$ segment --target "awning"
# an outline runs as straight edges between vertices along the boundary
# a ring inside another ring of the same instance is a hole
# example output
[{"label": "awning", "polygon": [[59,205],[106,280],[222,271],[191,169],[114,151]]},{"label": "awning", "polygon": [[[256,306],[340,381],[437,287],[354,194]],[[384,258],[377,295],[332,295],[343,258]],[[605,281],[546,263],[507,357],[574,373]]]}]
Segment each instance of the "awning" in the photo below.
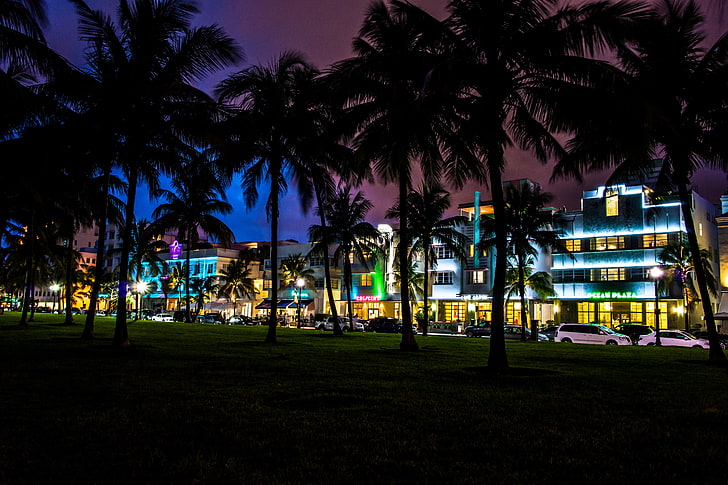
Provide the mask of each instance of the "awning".
[{"label": "awning", "polygon": [[[286,299],[278,300],[277,308],[296,308],[297,304],[296,300]],[[257,309],[271,309],[271,299],[266,299],[255,307]],[[301,308],[307,307],[309,305],[314,301],[311,299],[301,299],[300,304]]]}]

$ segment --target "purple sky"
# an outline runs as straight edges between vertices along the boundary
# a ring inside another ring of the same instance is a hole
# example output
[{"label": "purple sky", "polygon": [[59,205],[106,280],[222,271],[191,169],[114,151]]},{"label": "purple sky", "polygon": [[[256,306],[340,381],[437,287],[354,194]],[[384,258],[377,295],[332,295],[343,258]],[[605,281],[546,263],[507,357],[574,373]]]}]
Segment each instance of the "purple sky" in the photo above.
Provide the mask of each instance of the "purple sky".
[{"label": "purple sky", "polygon": [[[323,68],[338,60],[351,55],[350,42],[356,35],[370,0],[199,0],[201,13],[195,17],[195,23],[205,25],[215,23],[222,25],[229,34],[239,42],[245,51],[247,62],[236,69],[252,64],[267,63],[284,50],[297,50],[303,52],[318,68]],[[510,154],[504,180],[519,178],[530,178],[555,195],[554,206],[565,206],[571,210],[578,209],[582,189],[590,189],[605,182],[604,175],[596,174],[586,176],[582,187],[571,180],[548,184],[552,166],[539,164],[526,154],[515,152]],[[83,44],[78,40],[75,13],[70,3],[64,0],[47,0],[50,24],[46,31],[49,43],[73,62],[80,65],[83,60]],[[264,201],[251,211],[245,211],[237,181],[228,192],[229,199],[236,209],[233,215],[224,218],[239,241],[269,239],[269,228],[264,212]],[[280,238],[305,241],[308,226],[316,222],[312,215],[303,216],[294,195],[289,194],[282,202],[280,229]],[[375,208],[370,214],[370,223],[386,222],[382,216],[395,198],[396,190],[394,186],[365,186],[362,190],[369,199],[375,201]],[[715,204],[727,185],[725,174],[706,170],[696,175],[694,182],[698,191]],[[473,190],[481,190],[483,199],[488,200],[489,192],[483,187],[469,186],[453,195],[453,210],[460,203],[473,201]],[[411,0],[415,4],[420,6],[439,17],[444,16],[446,0]],[[115,18],[115,0],[86,0],[91,8],[103,10]],[[222,73],[205,82],[203,88],[210,90],[227,73]],[[156,203],[147,201],[143,194],[139,200],[139,207],[153,207]],[[713,23],[718,24],[717,15],[711,15]],[[140,213],[140,218],[149,215]]]}]

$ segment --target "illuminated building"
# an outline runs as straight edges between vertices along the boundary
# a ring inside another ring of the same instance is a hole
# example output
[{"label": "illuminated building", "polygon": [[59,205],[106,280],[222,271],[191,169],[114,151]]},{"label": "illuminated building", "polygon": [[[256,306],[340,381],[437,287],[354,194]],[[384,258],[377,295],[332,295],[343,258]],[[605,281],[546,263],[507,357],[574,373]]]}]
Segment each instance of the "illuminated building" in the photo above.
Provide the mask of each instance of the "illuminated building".
[{"label": "illuminated building", "polygon": [[[682,295],[678,284],[668,278],[656,282],[649,269],[660,265],[659,253],[667,244],[687,241],[684,219],[677,195],[669,195],[658,198],[648,186],[620,184],[582,192],[582,210],[574,212],[559,211],[554,217],[555,225],[563,231],[563,240],[569,253],[554,254],[551,272],[557,296],[555,300],[559,309],[555,316],[556,322],[599,323],[610,326],[627,323],[645,324],[655,326],[658,315],[660,328],[684,328]],[[692,212],[700,247],[709,250],[717,275],[717,232],[715,222],[715,208],[707,201],[693,192]],[[690,323],[693,328],[700,326],[702,313],[698,304],[690,310]],[[656,284],[659,293],[656,299]]]}]

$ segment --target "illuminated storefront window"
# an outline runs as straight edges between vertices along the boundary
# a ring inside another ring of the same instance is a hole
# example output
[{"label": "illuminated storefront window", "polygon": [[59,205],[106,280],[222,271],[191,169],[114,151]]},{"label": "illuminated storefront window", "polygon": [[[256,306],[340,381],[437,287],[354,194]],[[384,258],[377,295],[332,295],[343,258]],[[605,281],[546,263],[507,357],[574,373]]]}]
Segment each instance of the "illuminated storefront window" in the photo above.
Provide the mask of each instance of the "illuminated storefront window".
[{"label": "illuminated storefront window", "polygon": [[596,314],[595,310],[596,304],[592,302],[578,302],[577,306],[578,318],[578,323],[592,323],[596,321]]}]

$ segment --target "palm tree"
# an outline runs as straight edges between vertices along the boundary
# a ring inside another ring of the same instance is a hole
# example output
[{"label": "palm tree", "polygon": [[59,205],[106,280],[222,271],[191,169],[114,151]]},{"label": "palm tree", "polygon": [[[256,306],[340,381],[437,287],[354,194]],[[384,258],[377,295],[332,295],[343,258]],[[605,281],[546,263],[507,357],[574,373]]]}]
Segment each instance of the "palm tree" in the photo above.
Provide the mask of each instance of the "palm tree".
[{"label": "palm tree", "polygon": [[233,303],[233,315],[237,314],[236,303],[239,298],[244,298],[253,299],[258,292],[254,283],[255,279],[251,275],[251,270],[248,268],[250,260],[246,258],[242,250],[239,257],[229,263],[227,267],[221,271],[221,275],[223,283],[220,289],[220,293]]},{"label": "palm tree", "polygon": [[[537,296],[540,300],[544,300],[555,295],[550,273],[542,271],[534,272],[532,268],[534,263],[533,258],[529,258],[524,268],[520,268],[518,265],[509,267],[506,278],[506,299],[510,299],[513,294],[518,294],[520,298],[522,327],[522,340],[525,340],[525,326],[524,315],[529,315],[526,307],[527,301],[525,298],[525,289],[531,289]],[[532,319],[530,339],[534,341],[538,341],[538,326]]]},{"label": "palm tree", "polygon": [[218,278],[215,276],[209,276],[205,278],[192,278],[187,285],[192,292],[194,301],[196,304],[195,315],[201,315],[205,303],[211,300],[213,294],[217,294],[220,288],[218,284]]},{"label": "palm tree", "polygon": [[[304,286],[315,291],[315,283],[314,270],[307,267],[306,259],[299,253],[294,253],[283,259],[281,262],[279,273],[280,277],[280,283],[278,291],[291,287],[302,286],[298,283],[302,282]],[[300,319],[300,301],[298,311],[297,327],[300,328],[301,324]]]},{"label": "palm tree", "polygon": [[[287,190],[289,177],[296,183],[299,194],[311,194],[311,172],[304,148],[308,137],[314,133],[321,106],[318,96],[313,96],[317,72],[298,52],[284,52],[276,61],[267,66],[255,65],[230,76],[221,82],[216,91],[222,102],[233,103],[232,114],[222,127],[223,132],[227,134],[227,146],[222,149],[224,157],[245,167],[242,184],[245,203],[249,209],[255,206],[259,196],[258,186],[265,182],[269,186],[266,210],[271,226],[271,304],[273,309],[277,308],[278,268],[278,235],[279,199]],[[265,343],[276,343],[276,310],[271,312]]]},{"label": "palm tree", "polygon": [[[411,249],[423,255],[424,269],[424,308],[422,329],[424,337],[428,335],[429,313],[428,301],[429,289],[429,269],[437,267],[437,255],[432,245],[436,244],[452,252],[454,258],[463,263],[467,256],[466,250],[468,242],[467,237],[456,228],[466,223],[467,218],[460,216],[444,218],[445,211],[450,207],[450,195],[440,183],[428,184],[423,182],[418,189],[408,195],[408,204],[411,209],[410,225]],[[401,204],[398,203],[386,213],[386,218],[398,218]]]},{"label": "palm tree", "polygon": [[[129,256],[129,278],[132,280],[141,280],[143,277],[148,276],[155,278],[167,272],[167,262],[161,258],[159,253],[170,248],[166,242],[157,238],[158,234],[158,227],[145,220],[140,220],[135,225],[132,232],[133,243],[131,252]],[[144,274],[144,263],[148,263],[149,274]]]},{"label": "palm tree", "polygon": [[[692,214],[691,176],[704,165],[728,170],[728,118],[725,113],[728,97],[725,87],[728,82],[728,58],[724,54],[728,45],[728,35],[722,35],[714,45],[705,48],[705,34],[700,30],[705,20],[695,0],[659,0],[653,8],[651,17],[641,24],[642,36],[618,50],[618,66],[621,70],[603,78],[611,82],[588,99],[581,99],[579,111],[602,115],[580,120],[578,134],[570,144],[570,153],[557,165],[555,176],[577,176],[581,171],[600,170],[617,165],[620,173],[644,174],[656,156],[663,157],[663,170],[670,176],[680,200],[691,254],[694,260],[700,260],[700,250]],[[702,264],[696,264],[695,275],[701,297],[710,343],[709,361],[722,362],[726,359],[717,336],[706,269]]]},{"label": "palm tree", "polygon": [[367,271],[378,248],[377,241],[380,235],[376,228],[365,219],[373,204],[359,190],[353,195],[351,186],[345,185],[337,190],[324,209],[328,226],[326,235],[321,225],[313,225],[309,230],[309,234],[312,240],[318,241],[311,252],[325,252],[329,246],[335,245],[334,258],[343,261],[344,277],[344,287],[346,292],[347,310],[349,318],[353,317],[352,300],[353,277],[352,266],[352,258],[364,266]]},{"label": "palm tree", "polygon": [[233,234],[226,224],[212,214],[229,214],[233,208],[225,199],[224,187],[211,167],[211,162],[195,151],[196,155],[183,165],[171,182],[172,190],[161,190],[156,193],[168,202],[159,205],[153,212],[152,216],[156,219],[154,223],[158,231],[173,229],[178,230],[178,238],[185,242],[185,278],[186,296],[185,301],[186,321],[190,323],[190,270],[191,250],[199,241],[199,230],[218,238],[224,245],[229,245],[233,239]]},{"label": "palm tree", "polygon": [[[658,259],[666,272],[666,283],[676,283],[680,289],[683,299],[685,331],[690,331],[689,318],[689,309],[697,302],[695,282],[695,267],[688,242],[671,242],[663,248],[658,255]],[[709,251],[701,248],[700,257],[706,273],[708,287],[712,294],[716,294],[718,285],[715,277],[711,269],[711,259]]]},{"label": "palm tree", "polygon": [[[518,274],[518,290],[521,301],[521,324],[523,328],[521,338],[525,341],[528,315],[528,310],[525,299],[526,281],[526,271],[532,263],[533,259],[538,256],[538,249],[545,250],[558,250],[569,254],[559,237],[559,232],[553,230],[551,226],[551,213],[543,208],[554,199],[551,193],[541,192],[540,186],[532,186],[528,181],[516,184],[510,183],[506,185],[504,216],[502,223],[505,227],[507,238],[507,254],[515,263],[515,269]],[[496,244],[496,221],[490,217],[486,217],[482,222],[482,226],[488,237],[483,240],[476,249],[480,251],[492,247]]]},{"label": "palm tree", "polygon": [[645,9],[640,2],[593,2],[556,8],[556,0],[529,0],[523,1],[501,0],[453,0],[449,5],[450,14],[446,23],[456,35],[446,53],[448,58],[438,72],[454,84],[466,102],[463,106],[463,124],[459,132],[459,140],[474,150],[477,159],[482,161],[480,176],[487,175],[492,197],[494,214],[496,260],[493,281],[492,327],[488,367],[497,371],[508,367],[502,322],[508,246],[504,196],[502,190],[502,173],[507,163],[506,150],[514,145],[531,153],[541,162],[563,153],[562,145],[551,133],[568,129],[570,120],[560,113],[561,106],[570,98],[560,95],[570,83],[590,83],[590,75],[599,76],[599,62],[583,57],[613,46],[619,35],[629,32],[631,18]]},{"label": "palm tree", "polygon": [[[406,268],[406,275],[403,277],[401,269],[400,261],[397,257],[394,261],[393,274],[394,280],[394,284],[400,288],[400,292],[403,286],[406,286],[413,298],[416,305],[418,295],[423,297],[426,293],[426,288],[424,284],[425,279],[424,272],[420,270],[416,261],[411,257],[407,259]],[[412,306],[412,302],[408,305]]]},{"label": "palm tree", "polygon": [[[119,0],[118,8],[119,24],[115,24],[103,12],[92,10],[83,0],[72,0],[80,19],[80,31],[83,39],[89,42],[88,58],[89,76],[94,82],[83,114],[86,126],[97,125],[102,135],[99,139],[111,141],[97,153],[103,162],[112,160],[121,166],[128,184],[119,285],[120,300],[125,301],[128,290],[128,256],[131,246],[131,234],[138,182],[145,181],[151,190],[156,189],[159,173],[168,172],[178,161],[180,151],[184,150],[179,140],[182,133],[188,139],[201,138],[200,122],[215,113],[213,100],[189,84],[240,59],[240,52],[234,41],[217,26],[191,27],[192,16],[198,11],[194,2],[182,0]],[[120,306],[117,316],[113,345],[122,347],[129,346],[125,307]]]},{"label": "palm tree", "polygon": [[[408,257],[409,206],[406,202],[411,188],[412,176],[416,163],[428,181],[437,178],[445,138],[451,135],[448,115],[452,110],[452,104],[431,96],[425,84],[436,60],[432,47],[433,42],[428,34],[434,30],[440,31],[442,25],[423,11],[404,2],[395,1],[389,4],[377,0],[370,4],[358,36],[353,43],[354,57],[336,63],[332,69],[331,77],[343,99],[351,126],[352,144],[358,156],[371,164],[374,173],[385,183],[396,183],[399,200],[405,202],[400,209],[399,219],[401,242],[398,246],[399,260],[406,261]],[[412,318],[408,285],[401,285],[403,331],[400,349],[415,351],[418,347],[412,332]]]}]

